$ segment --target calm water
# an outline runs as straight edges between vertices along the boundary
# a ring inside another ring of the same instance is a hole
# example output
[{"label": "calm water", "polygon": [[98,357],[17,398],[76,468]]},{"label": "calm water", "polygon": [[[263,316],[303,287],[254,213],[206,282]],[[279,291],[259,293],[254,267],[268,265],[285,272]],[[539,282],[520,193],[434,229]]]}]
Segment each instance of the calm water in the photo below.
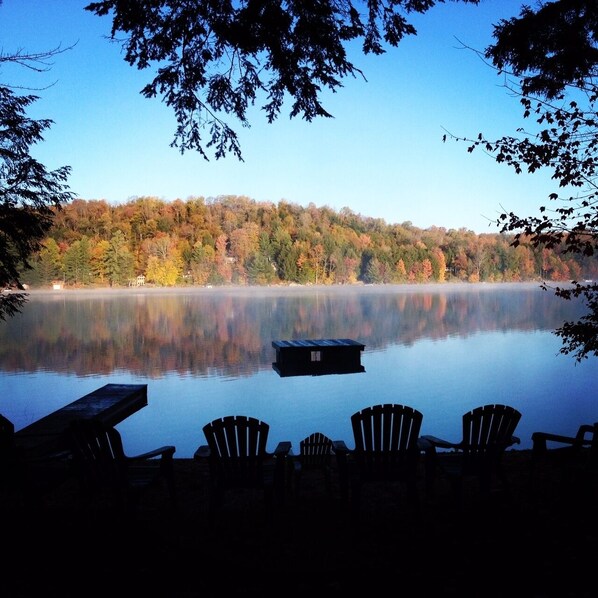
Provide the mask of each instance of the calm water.
[{"label": "calm water", "polygon": [[[248,414],[270,423],[270,450],[279,440],[290,440],[296,449],[300,439],[317,430],[352,444],[349,416],[366,405],[387,402],[409,404],[424,413],[422,432],[459,441],[462,413],[476,406],[495,402],[511,404],[524,414],[518,429],[522,448],[530,448],[532,431],[542,430],[571,435],[580,423],[598,421],[598,362],[595,357],[578,364],[571,357],[559,355],[560,339],[551,332],[565,320],[579,317],[578,305],[562,301],[535,285],[479,285],[385,286],[321,288],[152,290],[132,289],[121,291],[32,293],[23,313],[0,324],[0,411],[14,422],[17,430],[107,383],[147,383],[149,405],[118,425],[130,455],[164,444],[176,444],[178,457],[190,457],[204,439],[201,427],[213,418],[231,414]],[[281,377],[271,368],[276,355],[271,340],[298,338],[352,338],[366,345],[361,359],[366,372],[346,375]]]}]

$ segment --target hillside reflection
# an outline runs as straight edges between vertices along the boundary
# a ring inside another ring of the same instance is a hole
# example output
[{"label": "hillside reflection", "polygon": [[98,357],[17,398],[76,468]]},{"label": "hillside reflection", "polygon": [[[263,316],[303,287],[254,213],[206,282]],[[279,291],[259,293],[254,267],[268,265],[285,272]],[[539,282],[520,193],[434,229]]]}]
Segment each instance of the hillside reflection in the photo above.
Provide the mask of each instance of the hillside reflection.
[{"label": "hillside reflection", "polygon": [[205,289],[175,292],[85,293],[32,294],[22,314],[0,323],[0,370],[7,373],[44,371],[84,375],[105,375],[120,371],[147,377],[159,377],[168,373],[202,377],[214,375],[235,376],[250,375],[261,369],[270,369],[274,356],[271,340],[305,338],[353,338],[366,345],[366,352],[383,350],[392,345],[410,345],[422,339],[442,339],[453,336],[466,336],[480,332],[516,330],[552,330],[579,314],[574,305],[558,299],[534,285],[479,286],[471,287],[386,287],[280,290],[258,291]]}]

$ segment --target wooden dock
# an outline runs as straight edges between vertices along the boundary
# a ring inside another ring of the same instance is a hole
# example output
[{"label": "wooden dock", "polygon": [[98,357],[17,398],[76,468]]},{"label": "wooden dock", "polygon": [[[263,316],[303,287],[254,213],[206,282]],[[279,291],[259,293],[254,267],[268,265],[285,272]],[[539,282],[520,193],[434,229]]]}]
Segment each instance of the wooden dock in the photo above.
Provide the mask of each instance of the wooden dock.
[{"label": "wooden dock", "polygon": [[59,409],[16,432],[15,437],[16,444],[24,450],[29,456],[38,456],[65,449],[65,434],[71,421],[77,418],[98,418],[110,426],[114,426],[147,405],[147,384],[107,384],[102,387]]},{"label": "wooden dock", "polygon": [[276,350],[276,361],[272,365],[273,369],[282,377],[288,376],[309,375],[315,376],[320,375],[357,373],[366,371],[361,364],[361,353],[366,345],[351,339],[299,339],[295,340],[276,340],[271,343]]}]

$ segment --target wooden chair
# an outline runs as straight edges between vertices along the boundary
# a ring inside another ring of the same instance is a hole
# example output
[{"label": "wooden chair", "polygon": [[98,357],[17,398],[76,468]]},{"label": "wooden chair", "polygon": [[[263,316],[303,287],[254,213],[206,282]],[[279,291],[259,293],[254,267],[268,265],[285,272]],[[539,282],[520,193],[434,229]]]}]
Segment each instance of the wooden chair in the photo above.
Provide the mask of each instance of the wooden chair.
[{"label": "wooden chair", "polygon": [[14,425],[9,419],[0,414],[0,488],[4,497],[12,493],[18,481],[19,475],[14,437]]},{"label": "wooden chair", "polygon": [[293,478],[295,485],[295,492],[296,496],[300,496],[302,476],[304,471],[318,471],[322,473],[327,491],[331,492],[331,477],[333,450],[333,441],[327,436],[320,432],[315,432],[300,441],[299,454],[293,457]]},{"label": "wooden chair", "polygon": [[406,490],[413,504],[420,505],[417,486],[417,470],[421,449],[418,439],[423,418],[422,413],[408,406],[396,404],[382,404],[368,407],[351,415],[351,421],[355,447],[350,451],[344,441],[334,441],[333,446],[336,454],[342,495],[345,500],[349,497],[354,507],[359,506],[362,486],[374,482],[399,482]]},{"label": "wooden chair", "polygon": [[84,503],[89,504],[95,500],[100,501],[107,498],[109,506],[121,511],[130,511],[136,507],[143,491],[162,482],[165,483],[172,505],[176,505],[176,494],[173,461],[175,446],[168,445],[130,457],[125,454],[120,434],[115,428],[93,419],[76,419],[71,422],[68,433],[73,462],[73,468],[80,486]]},{"label": "wooden chair", "polygon": [[25,451],[21,446],[17,445],[13,423],[7,418],[0,414],[0,495],[4,504],[38,506],[46,494],[59,486],[68,479],[69,474],[68,459],[69,451],[56,451],[37,454],[34,456]]},{"label": "wooden chair", "polygon": [[540,482],[542,468],[556,469],[560,471],[560,486],[559,493],[561,498],[569,497],[575,500],[583,496],[588,496],[598,471],[598,421],[593,424],[581,424],[574,436],[567,436],[544,432],[533,432],[532,437],[532,455],[530,471],[530,485],[533,494],[546,489]]},{"label": "wooden chair", "polygon": [[287,458],[291,449],[291,443],[287,441],[279,442],[273,453],[267,451],[269,424],[249,416],[236,415],[215,419],[202,428],[208,445],[199,446],[193,457],[201,463],[207,464],[209,476],[209,500],[211,512],[222,505],[227,491],[238,489],[256,489],[263,491],[267,512],[270,512],[275,494],[279,503],[284,502],[284,492],[286,481]]},{"label": "wooden chair", "polygon": [[[567,436],[544,432],[534,432],[532,435],[532,456],[536,459],[547,458],[551,456],[568,460],[574,459],[584,456],[588,458],[588,464],[592,463],[594,458],[596,458],[595,435],[598,424],[598,422],[591,424],[584,424],[580,425],[575,436],[571,437]],[[587,452],[583,449],[594,449]]]},{"label": "wooden chair", "polygon": [[[478,407],[464,414],[462,420],[462,439],[458,442],[452,442],[429,435],[422,436],[422,442],[427,443],[427,467],[433,471],[428,473],[429,478],[434,479],[438,467],[446,475],[451,482],[458,500],[462,502],[463,481],[474,478],[478,481],[479,489],[484,496],[488,496],[496,479],[504,490],[509,491],[509,482],[502,466],[504,451],[521,440],[513,435],[521,417],[521,413],[513,407],[499,404],[491,404]],[[449,449],[440,458],[437,455],[437,449]]]}]

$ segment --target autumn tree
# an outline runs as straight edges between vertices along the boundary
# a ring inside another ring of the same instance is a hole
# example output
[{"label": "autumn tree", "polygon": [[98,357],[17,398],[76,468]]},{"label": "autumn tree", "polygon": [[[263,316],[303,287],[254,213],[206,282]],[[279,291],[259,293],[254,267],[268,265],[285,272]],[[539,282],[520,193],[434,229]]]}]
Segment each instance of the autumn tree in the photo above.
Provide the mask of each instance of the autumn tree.
[{"label": "autumn tree", "polygon": [[103,283],[107,280],[107,264],[106,255],[110,248],[110,244],[108,240],[101,240],[94,244],[91,251],[91,265],[93,276],[98,282]]},{"label": "autumn tree", "polygon": [[230,283],[232,280],[232,261],[234,258],[229,258],[227,251],[227,239],[225,234],[220,234],[216,240],[215,255],[215,270],[216,274],[219,279],[219,282]]},{"label": "autumn tree", "polygon": [[[598,249],[598,114],[596,108],[598,97],[598,5],[595,0],[556,0],[538,3],[534,9],[524,5],[518,17],[501,21],[495,27],[493,44],[486,49],[484,55],[502,75],[508,77],[506,86],[509,91],[519,95],[525,121],[529,124],[515,133],[496,140],[487,139],[481,132],[476,139],[453,138],[468,141],[470,153],[479,147],[519,173],[547,169],[558,188],[547,198],[550,203],[540,206],[538,215],[522,216],[513,212],[502,213],[497,222],[502,232],[515,233],[512,245],[519,246],[525,238],[535,247],[561,250],[564,254],[594,256]],[[581,298],[587,304],[588,312],[577,321],[566,322],[554,332],[562,338],[561,354],[574,354],[578,362],[592,354],[598,357],[598,282],[573,280],[573,286],[554,287],[555,294],[564,299]],[[551,269],[557,279],[570,272],[562,261]]]},{"label": "autumn tree", "polygon": [[215,256],[215,249],[210,245],[204,245],[199,241],[193,246],[190,262],[191,277],[194,284],[199,285],[205,285],[214,281],[214,274],[216,269]]},{"label": "autumn tree", "polygon": [[181,276],[183,262],[178,248],[174,238],[168,235],[162,234],[153,239],[144,242],[145,249],[148,255],[147,266],[145,271],[145,275],[148,282],[154,282],[160,286],[174,286]]}]

